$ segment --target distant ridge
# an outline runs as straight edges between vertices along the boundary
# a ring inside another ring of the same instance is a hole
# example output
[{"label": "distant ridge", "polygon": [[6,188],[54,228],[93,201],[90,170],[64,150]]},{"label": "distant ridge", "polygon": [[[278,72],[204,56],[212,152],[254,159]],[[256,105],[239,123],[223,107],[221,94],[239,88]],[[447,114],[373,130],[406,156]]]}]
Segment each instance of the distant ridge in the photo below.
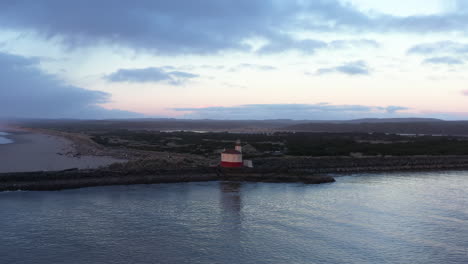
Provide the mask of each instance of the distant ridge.
[{"label": "distant ridge", "polygon": [[345,121],[345,123],[402,123],[423,122],[445,122],[444,120],[433,118],[365,118],[361,119],[357,119],[353,120]]},{"label": "distant ridge", "polygon": [[369,122],[366,119],[340,123],[318,123],[312,122],[288,126],[281,128],[285,131],[304,132],[318,132],[341,133],[380,133],[403,134],[445,135],[468,135],[468,121],[444,121],[435,119],[434,121],[420,120],[408,121],[412,119],[406,119],[406,121],[398,120],[399,121],[380,120],[380,122]]},{"label": "distant ridge", "polygon": [[228,131],[245,132],[249,131],[262,132],[282,131],[289,132],[318,132],[341,133],[355,132],[362,133],[371,133],[375,132],[382,133],[407,134],[455,135],[468,135],[468,121],[447,121],[431,118],[386,118],[382,119],[374,118],[364,118],[366,119],[346,120],[332,120],[328,121],[310,120],[289,120],[285,119],[269,120],[219,120],[173,119],[137,119],[115,120],[25,120],[17,122],[28,127],[46,127],[52,129],[58,129],[70,131],[81,130],[103,131],[115,129],[141,130],[162,131],[182,130],[187,131]]}]

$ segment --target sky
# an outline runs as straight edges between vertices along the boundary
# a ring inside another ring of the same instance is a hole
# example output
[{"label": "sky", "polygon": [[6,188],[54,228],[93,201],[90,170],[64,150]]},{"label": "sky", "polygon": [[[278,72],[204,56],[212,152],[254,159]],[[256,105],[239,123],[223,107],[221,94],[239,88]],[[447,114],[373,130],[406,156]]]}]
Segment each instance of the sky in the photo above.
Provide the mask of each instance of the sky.
[{"label": "sky", "polygon": [[460,0],[287,0],[166,0],[142,0],[137,2],[112,0],[91,1],[33,0],[0,1],[0,118],[62,118],[95,119],[126,118],[262,119],[337,120],[363,118],[430,117],[451,120],[467,120],[468,114],[468,1]]}]

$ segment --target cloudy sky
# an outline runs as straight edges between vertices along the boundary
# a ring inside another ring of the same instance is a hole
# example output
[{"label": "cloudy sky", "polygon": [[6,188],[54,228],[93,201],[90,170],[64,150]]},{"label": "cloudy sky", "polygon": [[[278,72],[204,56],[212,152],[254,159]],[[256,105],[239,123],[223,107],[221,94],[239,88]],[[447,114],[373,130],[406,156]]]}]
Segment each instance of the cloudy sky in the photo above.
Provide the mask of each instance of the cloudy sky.
[{"label": "cloudy sky", "polygon": [[448,119],[468,119],[468,0],[287,0],[142,0],[135,4],[130,1],[102,0],[65,1],[61,0],[0,0],[0,117],[91,118],[169,117],[182,118],[245,119],[346,119],[370,117],[432,117]]}]

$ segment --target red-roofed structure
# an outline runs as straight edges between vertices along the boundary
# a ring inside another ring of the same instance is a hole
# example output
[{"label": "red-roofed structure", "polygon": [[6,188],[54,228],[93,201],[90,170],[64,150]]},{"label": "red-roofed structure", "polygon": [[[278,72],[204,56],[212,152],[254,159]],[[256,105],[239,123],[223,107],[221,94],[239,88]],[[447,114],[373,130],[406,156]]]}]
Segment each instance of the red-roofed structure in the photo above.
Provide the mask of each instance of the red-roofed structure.
[{"label": "red-roofed structure", "polygon": [[221,167],[232,168],[233,168],[243,167],[242,150],[242,149],[240,141],[239,139],[236,143],[236,145],[235,149],[230,149],[226,150],[221,153]]}]

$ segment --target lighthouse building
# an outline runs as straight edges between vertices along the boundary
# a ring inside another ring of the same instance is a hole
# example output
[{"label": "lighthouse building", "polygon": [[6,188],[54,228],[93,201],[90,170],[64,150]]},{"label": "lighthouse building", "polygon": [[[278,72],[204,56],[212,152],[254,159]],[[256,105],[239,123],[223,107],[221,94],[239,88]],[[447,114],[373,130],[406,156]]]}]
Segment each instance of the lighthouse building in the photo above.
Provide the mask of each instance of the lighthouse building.
[{"label": "lighthouse building", "polygon": [[239,139],[236,143],[235,149],[230,149],[225,151],[221,153],[221,167],[234,168],[239,167],[243,167],[242,148],[240,140]]}]

